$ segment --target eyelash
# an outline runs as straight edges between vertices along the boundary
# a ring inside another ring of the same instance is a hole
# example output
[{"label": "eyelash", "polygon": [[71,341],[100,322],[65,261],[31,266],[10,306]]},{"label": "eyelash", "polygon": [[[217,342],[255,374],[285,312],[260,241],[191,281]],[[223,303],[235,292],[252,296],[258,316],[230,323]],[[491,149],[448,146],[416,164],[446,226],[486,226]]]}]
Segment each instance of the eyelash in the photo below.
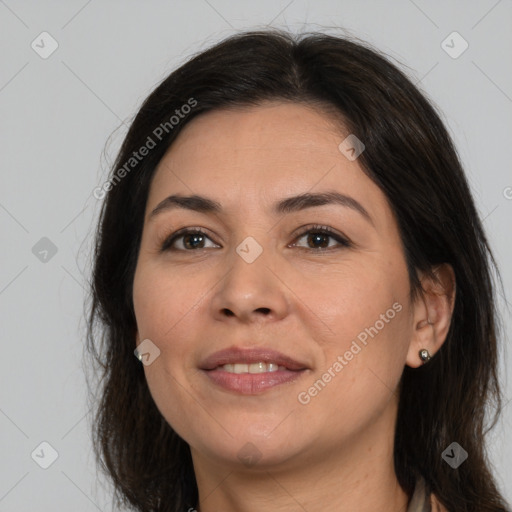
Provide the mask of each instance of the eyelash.
[{"label": "eyelash", "polygon": [[[340,244],[336,247],[320,248],[317,249],[304,247],[299,247],[299,249],[316,252],[325,252],[342,248],[348,248],[354,246],[351,242],[337,233],[327,226],[315,225],[308,227],[296,236],[294,243],[305,235],[310,233],[327,235],[335,240]],[[161,244],[161,252],[171,251],[192,252],[198,252],[208,248],[190,249],[177,249],[172,247],[175,241],[189,234],[203,235],[211,240],[207,233],[201,228],[184,228],[174,233]]]}]

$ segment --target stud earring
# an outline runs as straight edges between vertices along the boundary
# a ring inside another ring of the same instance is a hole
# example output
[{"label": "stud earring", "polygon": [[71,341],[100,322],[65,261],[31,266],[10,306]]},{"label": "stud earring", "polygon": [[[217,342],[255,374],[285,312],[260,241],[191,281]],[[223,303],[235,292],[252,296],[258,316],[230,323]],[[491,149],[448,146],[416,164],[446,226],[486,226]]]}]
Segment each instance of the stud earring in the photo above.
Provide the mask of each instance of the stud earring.
[{"label": "stud earring", "polygon": [[423,363],[424,364],[428,362],[431,358],[431,356],[428,350],[426,349],[421,349],[419,352],[419,356]]}]

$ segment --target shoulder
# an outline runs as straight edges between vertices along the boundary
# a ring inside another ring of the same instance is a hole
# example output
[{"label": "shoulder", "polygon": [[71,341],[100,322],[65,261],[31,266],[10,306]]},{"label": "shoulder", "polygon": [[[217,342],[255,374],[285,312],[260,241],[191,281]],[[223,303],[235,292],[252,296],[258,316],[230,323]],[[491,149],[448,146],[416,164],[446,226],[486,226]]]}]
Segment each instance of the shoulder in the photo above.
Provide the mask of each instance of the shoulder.
[{"label": "shoulder", "polygon": [[448,512],[448,511],[440,502],[433,493],[430,496],[431,511],[434,512]]}]

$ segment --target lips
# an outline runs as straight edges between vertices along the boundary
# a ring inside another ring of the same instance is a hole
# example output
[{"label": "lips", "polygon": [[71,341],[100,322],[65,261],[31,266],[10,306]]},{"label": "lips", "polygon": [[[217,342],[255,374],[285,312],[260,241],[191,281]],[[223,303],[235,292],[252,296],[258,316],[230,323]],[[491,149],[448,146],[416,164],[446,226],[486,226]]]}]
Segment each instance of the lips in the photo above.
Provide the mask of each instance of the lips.
[{"label": "lips", "polygon": [[216,352],[209,356],[200,364],[200,368],[206,371],[213,370],[221,366],[228,364],[253,364],[262,362],[267,364],[271,363],[283,367],[287,370],[292,371],[296,371],[308,369],[308,366],[304,363],[296,360],[277,351],[270,349],[260,348],[242,349],[237,347],[233,347]]},{"label": "lips", "polygon": [[[255,395],[287,383],[289,384],[301,378],[310,369],[306,364],[274,350],[262,348],[242,349],[235,346],[215,353],[208,357],[201,363],[200,368],[211,384],[230,392],[245,395]],[[259,363],[264,363],[266,371],[253,373]]]}]

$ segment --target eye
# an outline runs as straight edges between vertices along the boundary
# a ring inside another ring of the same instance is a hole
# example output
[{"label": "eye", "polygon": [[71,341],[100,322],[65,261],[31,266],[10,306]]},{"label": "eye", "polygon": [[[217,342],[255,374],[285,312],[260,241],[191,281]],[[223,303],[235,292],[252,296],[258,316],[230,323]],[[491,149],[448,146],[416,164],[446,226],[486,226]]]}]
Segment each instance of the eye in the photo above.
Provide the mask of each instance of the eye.
[{"label": "eye", "polygon": [[[185,228],[176,232],[166,239],[161,246],[161,250],[162,252],[170,250],[179,250],[188,251],[207,248],[204,245],[204,239],[210,239],[201,228]],[[177,241],[180,241],[181,247],[175,247]],[[218,247],[215,243],[214,247]]]},{"label": "eye", "polygon": [[[307,243],[313,245],[305,248],[317,252],[321,252],[325,250],[331,250],[343,247],[350,247],[353,245],[348,240],[332,230],[332,229],[326,226],[319,226],[317,225],[309,227],[298,236],[296,240],[299,240],[307,235]],[[329,239],[333,239],[338,243],[333,246],[329,246]],[[296,243],[291,245],[297,245]]]}]

